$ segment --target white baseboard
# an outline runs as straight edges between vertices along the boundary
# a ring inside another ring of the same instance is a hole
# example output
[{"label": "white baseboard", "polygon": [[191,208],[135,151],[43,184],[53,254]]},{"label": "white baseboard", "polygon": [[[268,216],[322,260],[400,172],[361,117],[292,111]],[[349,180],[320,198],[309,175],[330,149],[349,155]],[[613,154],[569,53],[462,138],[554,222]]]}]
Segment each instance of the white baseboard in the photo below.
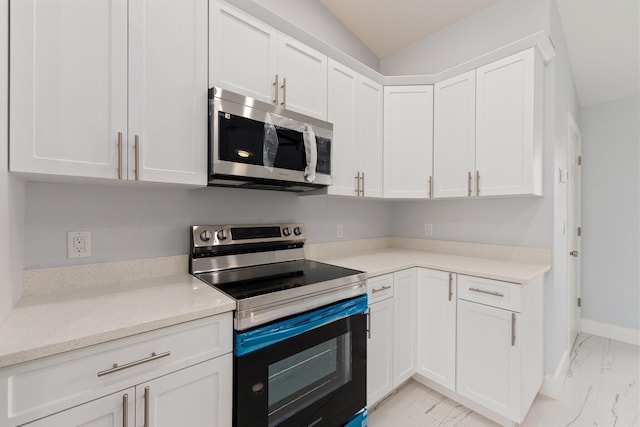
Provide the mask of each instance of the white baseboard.
[{"label": "white baseboard", "polygon": [[560,395],[564,382],[566,378],[570,362],[570,349],[566,349],[556,370],[553,375],[546,375],[539,393],[557,400]]},{"label": "white baseboard", "polygon": [[616,340],[635,345],[640,345],[640,330],[636,329],[627,328],[609,324],[594,321],[586,319],[581,319],[581,328],[582,332],[599,336]]}]

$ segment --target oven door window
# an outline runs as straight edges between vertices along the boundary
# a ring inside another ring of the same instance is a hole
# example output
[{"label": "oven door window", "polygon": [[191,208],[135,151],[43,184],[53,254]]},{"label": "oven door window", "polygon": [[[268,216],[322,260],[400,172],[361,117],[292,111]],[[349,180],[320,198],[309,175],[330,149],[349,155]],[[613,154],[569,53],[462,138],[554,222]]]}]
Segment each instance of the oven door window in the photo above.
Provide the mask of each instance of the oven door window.
[{"label": "oven door window", "polygon": [[351,379],[351,333],[349,332],[269,365],[268,370],[268,395],[269,427],[276,426],[281,422],[312,403],[328,395],[348,383]]},{"label": "oven door window", "polygon": [[254,427],[259,426],[298,427],[311,425],[315,427],[339,427],[366,405],[366,314],[356,314],[323,325],[235,358],[234,427]]}]

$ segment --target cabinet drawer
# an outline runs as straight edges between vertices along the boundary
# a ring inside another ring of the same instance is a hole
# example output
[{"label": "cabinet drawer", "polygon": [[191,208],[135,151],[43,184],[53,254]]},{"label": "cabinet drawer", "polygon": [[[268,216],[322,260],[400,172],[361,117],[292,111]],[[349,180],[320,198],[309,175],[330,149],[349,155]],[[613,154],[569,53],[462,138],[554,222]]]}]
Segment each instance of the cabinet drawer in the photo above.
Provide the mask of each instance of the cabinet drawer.
[{"label": "cabinet drawer", "polygon": [[458,298],[512,311],[521,312],[521,295],[522,285],[506,282],[463,275],[459,275],[458,282]]},{"label": "cabinet drawer", "polygon": [[6,420],[11,420],[11,424],[26,422],[117,391],[138,383],[152,379],[232,351],[232,316],[230,312],[216,316],[188,322],[154,331],[105,343],[18,365],[0,371],[0,425]]},{"label": "cabinet drawer", "polygon": [[393,296],[393,274],[386,274],[388,275],[379,276],[371,278],[367,280],[367,286],[368,292],[369,304],[377,302]]}]

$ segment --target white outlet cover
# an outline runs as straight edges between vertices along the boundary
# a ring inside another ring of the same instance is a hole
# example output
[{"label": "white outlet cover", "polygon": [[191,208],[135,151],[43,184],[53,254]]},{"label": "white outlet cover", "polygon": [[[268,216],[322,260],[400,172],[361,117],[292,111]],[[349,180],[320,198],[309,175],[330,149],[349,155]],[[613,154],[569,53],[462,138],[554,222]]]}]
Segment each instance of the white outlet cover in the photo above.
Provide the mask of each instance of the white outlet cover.
[{"label": "white outlet cover", "polygon": [[433,229],[432,228],[432,224],[425,224],[425,236],[431,236],[432,234]]},{"label": "white outlet cover", "polygon": [[[88,231],[71,231],[67,233],[67,239],[68,259],[80,258],[87,257],[91,257],[91,233]],[[76,238],[81,238],[84,243],[84,250],[76,251]]]},{"label": "white outlet cover", "polygon": [[343,238],[343,224],[337,224],[337,238]]}]

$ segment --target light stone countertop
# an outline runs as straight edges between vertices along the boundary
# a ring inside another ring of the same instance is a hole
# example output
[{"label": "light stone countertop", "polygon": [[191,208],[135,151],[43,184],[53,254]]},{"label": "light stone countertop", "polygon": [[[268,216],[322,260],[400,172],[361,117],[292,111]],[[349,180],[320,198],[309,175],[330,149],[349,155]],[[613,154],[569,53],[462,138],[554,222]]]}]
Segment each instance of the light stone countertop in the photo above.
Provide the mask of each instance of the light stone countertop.
[{"label": "light stone countertop", "polygon": [[95,285],[24,296],[0,325],[0,368],[145,332],[193,320],[234,310],[236,302],[187,273],[178,274],[106,285]]},{"label": "light stone countertop", "polygon": [[326,255],[312,257],[316,260],[349,268],[365,271],[368,277],[373,277],[412,267],[421,267],[461,274],[521,284],[529,283],[551,269],[549,264],[536,263],[508,260],[510,261],[474,256],[465,256],[447,253],[441,253],[418,250],[394,248],[380,248],[360,253],[344,254],[336,256]]}]

